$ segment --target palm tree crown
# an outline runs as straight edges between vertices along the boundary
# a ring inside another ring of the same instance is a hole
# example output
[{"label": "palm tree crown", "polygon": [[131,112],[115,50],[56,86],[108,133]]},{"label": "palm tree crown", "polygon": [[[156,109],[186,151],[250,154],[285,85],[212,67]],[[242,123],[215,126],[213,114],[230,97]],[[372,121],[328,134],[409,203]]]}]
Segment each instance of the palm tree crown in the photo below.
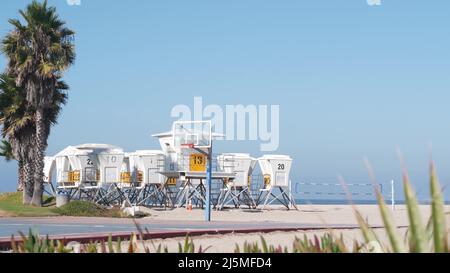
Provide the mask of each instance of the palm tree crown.
[{"label": "palm tree crown", "polygon": [[31,106],[38,108],[40,107],[45,108],[51,106],[53,94],[57,79],[74,61],[75,57],[74,47],[71,38],[74,34],[73,31],[65,27],[65,22],[61,21],[58,16],[54,7],[48,7],[46,0],[42,4],[34,0],[25,10],[19,11],[25,21],[25,25],[16,19],[10,19],[9,23],[15,27],[14,31],[8,34],[3,41],[3,51],[9,58],[8,66],[12,73],[17,75],[17,85],[24,86],[27,90],[27,100]]}]

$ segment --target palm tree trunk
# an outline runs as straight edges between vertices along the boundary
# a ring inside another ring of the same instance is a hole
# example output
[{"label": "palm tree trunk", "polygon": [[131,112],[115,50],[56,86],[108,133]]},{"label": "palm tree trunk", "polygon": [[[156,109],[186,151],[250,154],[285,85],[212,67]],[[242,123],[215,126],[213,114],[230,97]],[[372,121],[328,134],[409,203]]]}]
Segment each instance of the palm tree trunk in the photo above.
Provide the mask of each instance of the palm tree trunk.
[{"label": "palm tree trunk", "polygon": [[32,172],[33,174],[32,162],[31,162],[27,160],[23,164],[24,185],[23,196],[23,204],[26,205],[30,205],[33,195],[34,188],[33,177]]},{"label": "palm tree trunk", "polygon": [[46,130],[44,120],[44,109],[40,106],[36,111],[36,139],[34,163],[34,190],[31,205],[38,207],[42,207],[43,191],[43,183],[44,161],[44,157],[46,146]]},{"label": "palm tree trunk", "polygon": [[22,160],[19,160],[18,163],[18,182],[17,191],[20,192],[24,191],[24,165]]}]

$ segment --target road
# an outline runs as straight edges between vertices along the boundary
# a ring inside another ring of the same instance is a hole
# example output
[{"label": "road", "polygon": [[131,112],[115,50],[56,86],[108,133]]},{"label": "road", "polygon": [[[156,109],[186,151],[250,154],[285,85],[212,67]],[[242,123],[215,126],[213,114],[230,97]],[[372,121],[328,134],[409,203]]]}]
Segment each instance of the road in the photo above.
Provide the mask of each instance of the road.
[{"label": "road", "polygon": [[[10,238],[13,234],[17,235],[19,231],[27,233],[31,228],[41,235],[64,236],[77,235],[131,233],[137,231],[136,226],[131,219],[90,218],[60,217],[50,217],[48,218],[0,218],[0,239]],[[166,220],[140,219],[136,221],[144,230],[146,229],[152,233],[204,231],[226,231],[259,230],[291,230],[295,229],[302,230],[334,228],[339,229],[347,228],[352,229],[357,227],[353,225],[336,225],[288,223],[270,222],[213,222],[209,223],[198,221],[180,221]]]}]

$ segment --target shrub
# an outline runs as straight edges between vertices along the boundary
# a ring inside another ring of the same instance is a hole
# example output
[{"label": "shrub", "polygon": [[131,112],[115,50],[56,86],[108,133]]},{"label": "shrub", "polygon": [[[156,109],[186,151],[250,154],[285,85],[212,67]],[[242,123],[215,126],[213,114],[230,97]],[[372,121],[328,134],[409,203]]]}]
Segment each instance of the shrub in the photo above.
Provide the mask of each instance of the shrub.
[{"label": "shrub", "polygon": [[61,215],[66,216],[91,217],[122,217],[121,213],[119,209],[108,209],[91,202],[81,201],[73,201],[59,208],[55,208],[55,212]]}]

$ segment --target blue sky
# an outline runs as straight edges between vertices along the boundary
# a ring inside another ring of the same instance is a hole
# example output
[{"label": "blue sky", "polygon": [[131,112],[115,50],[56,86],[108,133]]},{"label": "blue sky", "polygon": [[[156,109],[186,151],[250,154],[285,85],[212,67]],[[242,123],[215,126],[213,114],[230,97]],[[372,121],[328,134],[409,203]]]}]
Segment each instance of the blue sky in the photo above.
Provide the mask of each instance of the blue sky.
[{"label": "blue sky", "polygon": [[[77,61],[65,77],[71,88],[69,102],[50,138],[48,153],[53,154],[69,145],[92,142],[117,144],[128,150],[158,148],[158,143],[149,135],[170,129],[172,106],[179,104],[192,105],[194,96],[202,96],[205,104],[255,104],[280,105],[281,141],[278,153],[290,154],[296,160],[293,175],[294,181],[336,182],[340,173],[350,182],[368,182],[368,176],[362,160],[365,155],[371,160],[380,182],[399,181],[401,173],[396,153],[397,145],[401,148],[417,191],[422,199],[428,199],[428,169],[429,145],[433,143],[433,153],[443,185],[450,185],[450,125],[447,120],[450,115],[450,16],[450,2],[445,0],[428,1],[384,0],[381,6],[370,6],[363,0],[258,1],[254,0],[202,1],[117,1],[81,0],[81,6],[68,6],[65,0],[49,1],[76,33]],[[18,8],[24,8],[29,1],[9,0],[2,2],[0,13],[0,35],[4,36],[10,28],[6,19],[18,17]],[[16,176],[15,163],[0,162],[0,191],[14,190]],[[259,142],[227,142],[218,144],[218,150],[245,152],[260,155]],[[0,56],[0,69],[5,68],[5,57]],[[450,199],[448,189],[445,196]]]}]

